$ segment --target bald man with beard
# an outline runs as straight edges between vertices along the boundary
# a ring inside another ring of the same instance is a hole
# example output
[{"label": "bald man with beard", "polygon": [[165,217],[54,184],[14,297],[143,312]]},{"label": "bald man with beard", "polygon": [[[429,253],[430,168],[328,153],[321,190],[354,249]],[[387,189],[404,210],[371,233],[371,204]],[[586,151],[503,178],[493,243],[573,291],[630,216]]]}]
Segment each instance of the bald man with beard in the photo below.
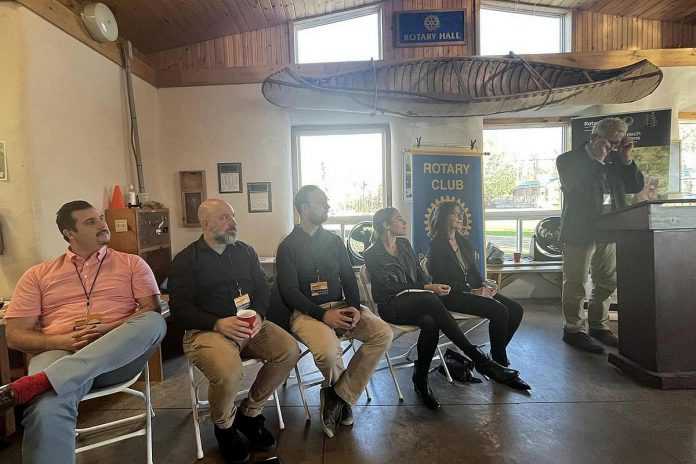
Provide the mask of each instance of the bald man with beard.
[{"label": "bald man with beard", "polygon": [[[179,253],[173,261],[169,275],[170,307],[172,316],[186,331],[183,343],[185,353],[193,363],[209,380],[208,398],[211,406],[211,417],[221,454],[226,463],[242,463],[250,461],[250,450],[269,451],[275,448],[275,438],[264,426],[264,417],[261,413],[266,401],[286,378],[299,359],[298,343],[286,331],[265,319],[270,299],[270,289],[257,254],[251,246],[237,239],[237,223],[234,210],[226,201],[211,198],[200,205],[198,215],[202,230],[202,236]],[[252,385],[248,396],[237,409],[235,401],[243,376],[242,360],[253,358],[266,361]],[[256,310],[256,318],[251,327],[236,315],[242,309]],[[239,432],[246,436],[249,446],[240,438]]]}]

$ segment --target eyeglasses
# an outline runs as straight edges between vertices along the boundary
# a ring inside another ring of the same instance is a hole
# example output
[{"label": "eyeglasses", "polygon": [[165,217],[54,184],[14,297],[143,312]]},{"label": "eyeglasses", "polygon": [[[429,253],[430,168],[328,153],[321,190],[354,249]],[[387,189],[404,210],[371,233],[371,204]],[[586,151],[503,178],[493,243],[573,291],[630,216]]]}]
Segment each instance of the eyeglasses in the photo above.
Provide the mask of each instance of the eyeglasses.
[{"label": "eyeglasses", "polygon": [[608,139],[604,139],[610,144],[611,148],[611,149],[615,150],[619,148],[622,142],[622,140],[617,141],[613,141]]}]

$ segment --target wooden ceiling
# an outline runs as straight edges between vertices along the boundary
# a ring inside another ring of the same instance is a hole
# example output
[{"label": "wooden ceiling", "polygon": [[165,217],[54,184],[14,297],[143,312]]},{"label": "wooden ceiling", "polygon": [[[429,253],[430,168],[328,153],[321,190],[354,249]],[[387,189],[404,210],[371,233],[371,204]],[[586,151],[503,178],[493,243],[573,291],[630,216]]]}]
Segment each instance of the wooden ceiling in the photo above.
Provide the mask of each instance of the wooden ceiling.
[{"label": "wooden ceiling", "polygon": [[[121,36],[131,41],[140,52],[149,53],[284,23],[288,21],[339,11],[377,2],[379,0],[98,0],[110,6],[117,19]],[[507,0],[512,6],[516,3],[593,11],[608,14],[677,22],[696,23],[696,1],[692,0],[525,0],[521,1]],[[58,0],[74,11],[79,12],[81,0]],[[443,7],[451,2],[444,0]]]}]

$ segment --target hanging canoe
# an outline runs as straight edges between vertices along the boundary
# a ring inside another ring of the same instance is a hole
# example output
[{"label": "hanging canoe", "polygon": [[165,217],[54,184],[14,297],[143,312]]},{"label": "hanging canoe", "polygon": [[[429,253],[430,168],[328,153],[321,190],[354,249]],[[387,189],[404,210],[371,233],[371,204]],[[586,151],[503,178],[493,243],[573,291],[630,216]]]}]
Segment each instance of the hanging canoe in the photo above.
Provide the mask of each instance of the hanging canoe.
[{"label": "hanging canoe", "polygon": [[481,116],[549,107],[626,103],[638,100],[652,93],[662,80],[661,69],[646,60],[620,68],[604,70],[591,70],[538,62],[529,62],[511,53],[510,57],[482,57],[431,59],[379,66],[373,62],[364,70],[317,77],[301,76],[288,67],[266,78],[262,86],[262,93],[271,104],[287,108],[395,115],[413,117],[450,117]]}]

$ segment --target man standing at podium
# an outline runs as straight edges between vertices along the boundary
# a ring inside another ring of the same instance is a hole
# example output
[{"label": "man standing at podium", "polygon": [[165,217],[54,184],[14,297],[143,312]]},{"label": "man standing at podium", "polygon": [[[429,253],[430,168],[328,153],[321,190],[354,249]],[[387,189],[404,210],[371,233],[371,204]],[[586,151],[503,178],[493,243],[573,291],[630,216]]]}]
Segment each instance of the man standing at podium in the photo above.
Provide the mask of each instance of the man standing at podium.
[{"label": "man standing at podium", "polygon": [[[590,141],[558,157],[556,162],[563,194],[560,240],[564,244],[563,263],[562,309],[564,317],[563,341],[578,349],[594,353],[604,353],[603,345],[618,347],[618,338],[608,327],[609,298],[616,288],[616,245],[597,226],[598,220],[603,213],[622,209],[628,206],[626,194],[640,192],[644,185],[643,175],[632,159],[633,142],[626,137],[628,126],[622,119],[613,117],[598,121],[593,128]],[[588,272],[591,274],[592,288],[587,320],[583,317],[583,302],[585,298],[585,282]]]}]

